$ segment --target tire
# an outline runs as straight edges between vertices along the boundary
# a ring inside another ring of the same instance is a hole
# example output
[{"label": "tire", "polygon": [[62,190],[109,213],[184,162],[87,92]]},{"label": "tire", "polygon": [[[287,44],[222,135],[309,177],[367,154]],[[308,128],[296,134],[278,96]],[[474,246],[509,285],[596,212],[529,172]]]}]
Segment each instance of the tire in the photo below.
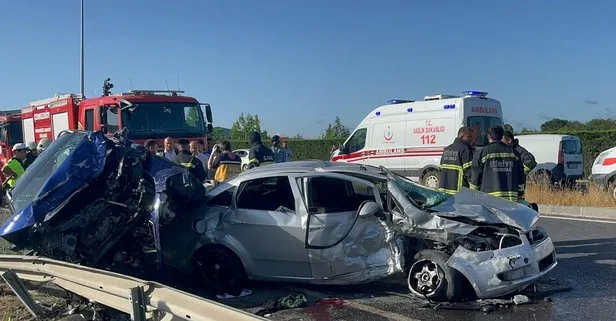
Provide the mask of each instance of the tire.
[{"label": "tire", "polygon": [[245,270],[239,258],[231,251],[226,248],[219,246],[206,246],[198,251],[195,255],[194,263],[197,274],[208,290],[212,290],[217,294],[227,293],[236,296],[240,294],[246,285],[247,279]]},{"label": "tire", "polygon": [[426,172],[421,179],[421,184],[427,187],[434,189],[438,189],[439,185],[440,178],[440,174],[438,170],[431,169],[426,171]]},{"label": "tire", "polygon": [[407,280],[407,284],[411,293],[421,298],[428,298],[429,300],[442,302],[445,301],[452,301],[459,297],[461,293],[463,277],[459,272],[447,266],[446,263],[449,257],[446,253],[434,250],[422,250],[414,256],[415,260],[409,272]]}]

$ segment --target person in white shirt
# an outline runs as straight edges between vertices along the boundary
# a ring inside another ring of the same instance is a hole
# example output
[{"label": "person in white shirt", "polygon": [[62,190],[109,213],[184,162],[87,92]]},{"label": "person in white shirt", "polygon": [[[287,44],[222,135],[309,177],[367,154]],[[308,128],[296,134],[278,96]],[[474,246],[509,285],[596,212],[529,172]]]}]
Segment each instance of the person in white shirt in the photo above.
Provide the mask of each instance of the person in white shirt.
[{"label": "person in white shirt", "polygon": [[166,137],[164,140],[163,152],[160,156],[172,161],[177,156],[177,152],[175,149],[173,139],[170,137]]}]

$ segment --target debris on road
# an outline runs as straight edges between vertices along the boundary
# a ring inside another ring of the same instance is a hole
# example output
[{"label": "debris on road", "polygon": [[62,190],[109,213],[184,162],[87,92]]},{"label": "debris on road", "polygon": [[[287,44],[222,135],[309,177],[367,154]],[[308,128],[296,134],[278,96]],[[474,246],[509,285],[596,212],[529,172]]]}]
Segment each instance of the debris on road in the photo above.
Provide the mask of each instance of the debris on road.
[{"label": "debris on road", "polygon": [[513,297],[513,302],[517,305],[525,304],[531,302],[531,301],[528,296],[519,294]]},{"label": "debris on road", "polygon": [[275,312],[286,309],[290,309],[299,308],[306,306],[307,302],[306,297],[302,294],[291,294],[284,296],[264,303],[261,309],[254,314],[262,316],[270,315]]}]

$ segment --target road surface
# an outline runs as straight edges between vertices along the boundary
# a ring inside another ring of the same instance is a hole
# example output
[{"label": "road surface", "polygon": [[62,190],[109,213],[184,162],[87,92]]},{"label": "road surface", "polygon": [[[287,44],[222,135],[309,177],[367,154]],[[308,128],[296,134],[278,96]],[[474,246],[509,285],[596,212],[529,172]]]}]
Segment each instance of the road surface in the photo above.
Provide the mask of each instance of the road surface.
[{"label": "road surface", "polygon": [[[316,321],[339,320],[397,320],[401,321],[430,320],[578,320],[614,320],[616,313],[616,223],[562,219],[542,217],[538,223],[545,228],[555,241],[559,266],[548,276],[547,283],[572,286],[573,290],[549,295],[550,301],[540,299],[530,304],[498,309],[488,313],[475,310],[435,310],[425,307],[420,307],[421,302],[406,296],[408,292],[403,284],[404,280],[390,280],[362,286],[330,287],[300,287],[281,284],[259,284],[251,289],[255,292],[247,297],[220,301],[227,304],[253,312],[258,311],[263,302],[291,293],[288,287],[304,293],[309,301],[308,307],[275,312],[268,318],[274,320],[312,320]],[[316,303],[319,298],[333,298],[321,303]]]}]

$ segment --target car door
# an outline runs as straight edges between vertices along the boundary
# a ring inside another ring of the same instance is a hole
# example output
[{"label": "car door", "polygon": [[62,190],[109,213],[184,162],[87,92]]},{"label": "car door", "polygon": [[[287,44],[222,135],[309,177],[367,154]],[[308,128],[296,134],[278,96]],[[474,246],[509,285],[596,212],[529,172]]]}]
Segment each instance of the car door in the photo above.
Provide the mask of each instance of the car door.
[{"label": "car door", "polygon": [[297,185],[291,184],[288,175],[278,175],[251,179],[241,183],[235,195],[234,210],[227,212],[223,218],[226,233],[243,248],[248,259],[248,269],[253,276],[272,279],[287,278],[309,278],[311,273],[308,258],[308,254],[303,242],[304,236],[301,217],[296,210],[301,199]]},{"label": "car door", "polygon": [[329,280],[340,278],[348,281],[357,282],[381,278],[397,270],[399,261],[394,234],[386,222],[375,216],[359,217],[358,210],[363,201],[374,201],[382,206],[382,200],[374,183],[351,176],[331,173],[316,173],[296,177],[301,191],[303,202],[301,210],[306,217],[305,228],[305,246],[308,250],[312,272],[312,277],[316,280]]}]

